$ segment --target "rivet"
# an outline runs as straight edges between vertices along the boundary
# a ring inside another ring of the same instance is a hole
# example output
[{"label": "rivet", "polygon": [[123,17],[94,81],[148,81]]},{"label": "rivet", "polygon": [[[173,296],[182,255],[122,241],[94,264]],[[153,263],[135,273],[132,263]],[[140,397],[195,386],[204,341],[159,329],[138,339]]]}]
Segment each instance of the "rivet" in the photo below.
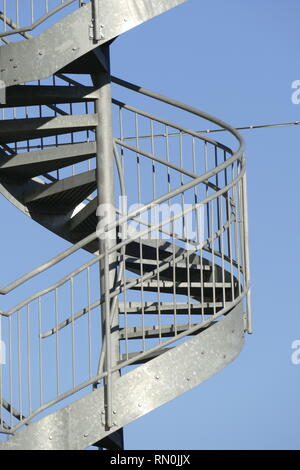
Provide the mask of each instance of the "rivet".
[{"label": "rivet", "polygon": [[140,404],[139,402],[138,407],[141,408],[142,406],[141,402]]},{"label": "rivet", "polygon": [[190,378],[188,377],[185,379],[188,381],[190,381]]},{"label": "rivet", "polygon": [[159,380],[160,376],[158,375],[156,375],[155,378],[157,380]]},{"label": "rivet", "polygon": [[53,439],[51,435],[49,436],[49,440],[52,440]]},{"label": "rivet", "polygon": [[117,411],[115,410],[113,410],[113,414],[117,414]]},{"label": "rivet", "polygon": [[205,354],[203,350],[201,353],[201,355],[204,355]]},{"label": "rivet", "polygon": [[85,438],[88,437],[88,433],[85,433],[84,436]]},{"label": "rivet", "polygon": [[42,56],[44,54],[41,52],[39,52],[39,55]]}]

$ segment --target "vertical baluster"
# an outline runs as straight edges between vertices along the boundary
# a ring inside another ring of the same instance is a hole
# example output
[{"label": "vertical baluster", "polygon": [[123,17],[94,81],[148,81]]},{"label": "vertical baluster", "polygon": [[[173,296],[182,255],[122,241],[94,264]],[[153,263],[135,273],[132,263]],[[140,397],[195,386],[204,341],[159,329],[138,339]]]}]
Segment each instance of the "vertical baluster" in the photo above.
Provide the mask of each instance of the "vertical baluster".
[{"label": "vertical baluster", "polygon": [[90,267],[88,267],[86,271],[87,275],[87,287],[88,307],[88,356],[89,374],[89,378],[93,377],[92,376],[92,338],[91,317],[91,306],[90,308],[91,302],[91,297],[90,276]]},{"label": "vertical baluster", "polygon": [[3,16],[4,18],[3,17],[4,28],[4,32],[8,31],[7,30],[7,0],[4,0]]},{"label": "vertical baluster", "polygon": [[[69,114],[72,115],[73,115],[73,105],[71,102],[69,105]],[[72,165],[72,175],[73,177],[76,173],[76,165]],[[74,144],[74,134],[75,133],[71,132],[71,144]],[[71,86],[71,84],[68,85]]]},{"label": "vertical baluster", "polygon": [[[240,257],[239,248],[238,233],[239,215],[238,210],[239,206],[237,196],[237,187],[235,184],[233,188],[234,218],[234,234],[235,256],[235,260],[237,264],[238,284],[238,295],[242,294],[241,293],[241,272]],[[233,169],[233,178],[235,178],[235,172]],[[238,172],[238,167],[237,169],[237,174]]]},{"label": "vertical baluster", "polygon": [[55,313],[56,333],[56,386],[57,397],[59,395],[60,391],[60,366],[59,345],[59,330],[58,325],[59,327],[59,318],[58,297],[58,289],[56,288],[54,292],[55,298]]},{"label": "vertical baluster", "polygon": [[31,22],[33,25],[35,16],[34,13],[34,0],[31,0],[30,7]]},{"label": "vertical baluster", "polygon": [[[205,174],[208,170],[208,149],[207,142],[204,142],[204,172]],[[207,238],[209,238],[210,234],[210,213],[209,204],[206,204],[207,216]],[[207,198],[209,194],[209,190],[207,184],[206,186],[206,198]],[[208,245],[210,246],[210,242]]]},{"label": "vertical baluster", "polygon": [[4,343],[3,339],[2,328],[3,327],[2,323],[2,315],[0,315],[0,427],[3,428],[3,385],[2,378],[3,368],[2,370],[5,354]]},{"label": "vertical baluster", "polygon": [[74,281],[73,276],[70,280],[70,297],[71,313],[72,333],[72,379],[73,387],[75,387],[76,379],[75,355],[75,335],[74,308]]},{"label": "vertical baluster", "polygon": [[[56,85],[56,77],[54,74],[52,78],[52,84],[54,88]],[[55,135],[55,145],[57,148],[59,144],[58,139],[58,135]],[[56,171],[56,176],[59,181],[60,178],[60,171],[58,168]],[[54,117],[57,117],[57,112],[55,108],[54,113]],[[55,105],[56,107],[56,104]]]},{"label": "vertical baluster", "polygon": [[38,299],[38,311],[39,331],[39,377],[40,397],[40,406],[42,406],[44,402],[43,395],[43,359],[42,338],[42,299],[40,296]]},{"label": "vertical baluster", "polygon": [[31,336],[30,327],[31,329],[30,320],[31,320],[30,315],[30,304],[28,304],[27,307],[27,357],[28,377],[28,397],[29,411],[29,415],[31,415],[32,411],[32,399],[31,380]]},{"label": "vertical baluster", "polygon": [[[233,264],[233,257],[232,236],[232,224],[231,220],[232,216],[232,200],[233,202],[232,188],[229,192],[228,204],[230,204],[229,211],[228,209],[229,215],[229,228],[228,232],[229,240],[230,262],[230,266],[231,286],[231,293],[232,297],[231,300],[234,300],[235,297],[234,292],[234,285]],[[231,167],[231,182],[232,180],[232,165]]]},{"label": "vertical baluster", "polygon": [[22,390],[22,369],[21,356],[22,358],[21,351],[21,334],[20,315],[20,311],[17,312],[18,332],[18,375],[19,395],[19,403],[20,421],[23,414],[23,409]]},{"label": "vertical baluster", "polygon": [[203,254],[203,245],[201,242],[200,249],[200,272],[201,298],[201,318],[203,322],[205,318],[205,312],[204,293],[204,273]]},{"label": "vertical baluster", "polygon": [[[177,305],[176,284],[176,271],[175,250],[175,236],[174,221],[173,219],[171,224],[172,230],[172,254],[173,274],[173,280],[172,278],[173,284],[173,295],[174,319],[174,336],[178,335],[177,334]],[[173,216],[174,218],[174,213]]]},{"label": "vertical baluster", "polygon": [[[125,336],[125,348],[126,360],[128,360],[129,356],[129,351],[128,332],[128,322],[127,303],[127,292],[126,285],[127,281],[126,274],[126,267],[123,271],[123,276],[124,296],[124,314],[125,320],[124,318]],[[125,247],[123,252],[124,254],[125,257]]]},{"label": "vertical baluster", "polygon": [[[219,199],[218,197],[216,201],[217,203],[217,208],[216,206],[217,214],[217,224],[218,232],[220,229],[220,212]],[[216,145],[215,147],[215,168],[219,167],[218,166],[218,149]],[[218,189],[219,187],[219,173],[216,173],[215,178],[215,183]],[[218,238],[218,243],[219,253],[221,250],[221,244],[220,235]]]},{"label": "vertical baluster", "polygon": [[211,231],[210,235],[211,239],[211,245],[212,265],[212,282],[213,300],[212,298],[213,304],[213,315],[217,314],[216,313],[216,280],[215,276],[216,272],[215,261],[215,243],[214,230],[215,232],[214,223],[214,204],[215,200],[214,199],[209,203],[211,206],[211,212],[210,210],[211,216]]},{"label": "vertical baluster", "polygon": [[9,319],[9,386],[10,406],[10,427],[13,427],[13,415],[12,411],[13,407],[13,373],[12,366],[13,362],[12,357],[12,316],[10,316]]},{"label": "vertical baluster", "polygon": [[[158,325],[159,342],[160,344],[162,339],[161,330],[161,301],[160,278],[160,272],[158,271],[160,262],[159,257],[159,249],[160,231],[158,227],[156,238],[156,257],[157,279],[157,301],[158,309],[157,313]],[[156,185],[157,187],[156,180],[156,168],[155,161],[152,160],[152,198],[155,199],[157,192]],[[155,155],[154,130],[154,124],[152,118],[150,121],[151,149],[151,154]],[[154,215],[154,221],[151,221],[151,223],[157,223],[158,221],[157,207],[154,207],[153,213]],[[149,231],[149,235],[151,235],[151,228]],[[164,229],[163,225],[161,228]]]},{"label": "vertical baluster", "polygon": [[[144,352],[146,348],[145,339],[145,328],[144,295],[144,286],[142,281],[140,285],[141,303],[142,337],[142,348]],[[136,152],[137,175],[138,197],[138,203],[141,204],[141,175],[140,158],[140,154]],[[143,245],[141,237],[139,237],[140,259],[140,276],[142,277],[144,272],[143,261]],[[139,126],[138,115],[139,114],[135,113],[135,128],[136,148],[139,149]],[[139,222],[138,229],[140,232],[143,228]]]},{"label": "vertical baluster", "polygon": [[225,308],[226,304],[226,300],[225,279],[225,268],[224,247],[224,232],[223,227],[224,223],[223,208],[224,202],[224,197],[226,198],[225,201],[227,201],[228,194],[225,194],[221,196],[220,207],[220,215],[221,233],[220,237],[221,243],[221,260],[222,278],[222,282],[223,286],[222,291],[223,304],[223,308]]},{"label": "vertical baluster", "polygon": [[[229,224],[230,210],[230,195],[229,190],[226,195],[227,195],[226,202],[227,202],[226,207],[226,220]],[[227,253],[229,258],[231,256],[230,247],[230,242],[229,233],[230,229],[228,225],[227,234]],[[224,183],[226,187],[228,184],[228,177],[227,173],[228,169],[227,166],[224,170]],[[227,159],[227,153],[225,149],[224,151],[224,155],[223,159],[225,163]]]},{"label": "vertical baluster", "polygon": [[16,0],[16,28],[19,28],[20,27],[19,14],[19,0]]},{"label": "vertical baluster", "polygon": [[245,267],[246,283],[249,288],[246,301],[247,303],[247,329],[249,334],[253,333],[252,326],[252,312],[251,299],[250,278],[250,274],[249,251],[249,238],[248,215],[247,190],[247,180],[244,174],[242,181],[242,196],[243,202],[242,206],[243,212],[243,241],[245,257]]}]

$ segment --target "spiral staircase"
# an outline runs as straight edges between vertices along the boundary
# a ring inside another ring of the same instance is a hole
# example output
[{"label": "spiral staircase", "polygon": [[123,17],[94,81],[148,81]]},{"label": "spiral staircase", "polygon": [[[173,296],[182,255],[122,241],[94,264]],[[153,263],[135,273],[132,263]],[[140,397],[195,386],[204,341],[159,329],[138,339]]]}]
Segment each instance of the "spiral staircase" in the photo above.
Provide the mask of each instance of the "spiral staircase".
[{"label": "spiral staircase", "polygon": [[[0,191],[9,201],[34,220],[70,243],[68,249],[0,290],[18,305],[0,312],[2,356],[0,367],[0,449],[84,449],[94,445],[109,449],[123,449],[123,426],[205,381],[229,364],[242,350],[245,331],[251,332],[247,205],[244,148],[242,137],[229,125],[199,110],[113,76],[110,72],[110,47],[115,38],[124,32],[182,3],[186,0],[108,0],[78,1],[66,0],[9,2],[2,0],[0,63],[2,90],[0,132]],[[19,289],[26,284],[26,299],[16,300]],[[159,109],[166,118],[153,115],[153,109]],[[208,125],[215,133],[205,131]]]}]

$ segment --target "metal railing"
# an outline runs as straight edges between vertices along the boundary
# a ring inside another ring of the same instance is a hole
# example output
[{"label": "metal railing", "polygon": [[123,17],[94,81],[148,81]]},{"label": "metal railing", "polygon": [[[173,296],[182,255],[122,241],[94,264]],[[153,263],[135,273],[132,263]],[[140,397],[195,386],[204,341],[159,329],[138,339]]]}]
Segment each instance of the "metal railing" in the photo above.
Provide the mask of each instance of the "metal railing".
[{"label": "metal railing", "polygon": [[30,33],[34,31],[39,26],[55,15],[62,13],[64,13],[64,9],[69,6],[72,7],[71,11],[75,9],[79,8],[90,0],[6,0],[0,0],[0,18],[2,25],[2,31],[0,31],[0,38],[5,43],[9,42],[8,36],[13,40],[28,39],[31,37]]},{"label": "metal railing", "polygon": [[[113,78],[115,84],[180,111],[188,115],[187,124],[192,116],[196,118],[195,125],[203,119],[227,130],[228,135],[239,143],[236,153],[227,144],[218,142],[204,135],[126,104],[119,100],[114,100],[116,137],[114,144],[114,154],[119,177],[119,189],[117,195],[126,198],[129,210],[121,205],[117,211],[117,221],[112,225],[98,227],[97,233],[93,233],[57,257],[1,290],[0,294],[8,294],[19,286],[69,258],[77,251],[98,238],[117,231],[118,239],[116,245],[92,259],[47,288],[37,292],[13,308],[0,313],[1,337],[6,346],[6,364],[0,364],[0,430],[5,434],[13,433],[49,408],[60,406],[97,386],[102,379],[108,378],[116,371],[160,353],[190,335],[198,333],[220,319],[244,298],[248,299],[247,310],[248,330],[251,333],[250,277],[249,268],[247,207],[244,150],[243,140],[237,132],[225,123],[196,109],[120,80]],[[111,326],[117,314],[119,318],[120,361],[112,365],[109,360]],[[106,288],[100,293],[99,261],[103,262],[106,279],[113,268],[117,270],[115,287],[111,292]],[[100,309],[104,310],[106,317],[106,334],[103,342]],[[107,418],[110,423],[112,388],[107,405]],[[117,266],[110,266],[113,255],[117,255]]]}]

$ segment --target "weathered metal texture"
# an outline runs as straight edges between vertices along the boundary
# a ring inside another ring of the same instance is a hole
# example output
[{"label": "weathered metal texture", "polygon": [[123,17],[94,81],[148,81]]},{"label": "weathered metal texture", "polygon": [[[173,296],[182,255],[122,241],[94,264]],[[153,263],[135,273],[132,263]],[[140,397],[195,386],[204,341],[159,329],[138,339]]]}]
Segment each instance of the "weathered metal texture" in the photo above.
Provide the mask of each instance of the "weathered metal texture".
[{"label": "weathered metal texture", "polygon": [[244,341],[244,322],[242,305],[238,304],[235,308],[222,319],[203,332],[136,369],[119,378],[114,385],[113,404],[113,413],[114,419],[113,426],[109,431],[105,429],[104,410],[104,392],[102,388],[92,393],[64,408],[30,425],[9,440],[0,444],[0,450],[74,450],[84,449],[125,425],[180,395],[203,382],[232,362],[241,351]]},{"label": "weathered metal texture", "polygon": [[109,0],[99,0],[99,16],[96,27],[101,29],[98,40],[94,41],[93,26],[94,16],[92,3],[87,4],[51,27],[37,37],[17,43],[11,43],[0,48],[0,60],[1,66],[0,79],[4,81],[7,87],[31,81],[48,77],[97,47],[110,41],[121,34],[182,3],[187,0]]}]

